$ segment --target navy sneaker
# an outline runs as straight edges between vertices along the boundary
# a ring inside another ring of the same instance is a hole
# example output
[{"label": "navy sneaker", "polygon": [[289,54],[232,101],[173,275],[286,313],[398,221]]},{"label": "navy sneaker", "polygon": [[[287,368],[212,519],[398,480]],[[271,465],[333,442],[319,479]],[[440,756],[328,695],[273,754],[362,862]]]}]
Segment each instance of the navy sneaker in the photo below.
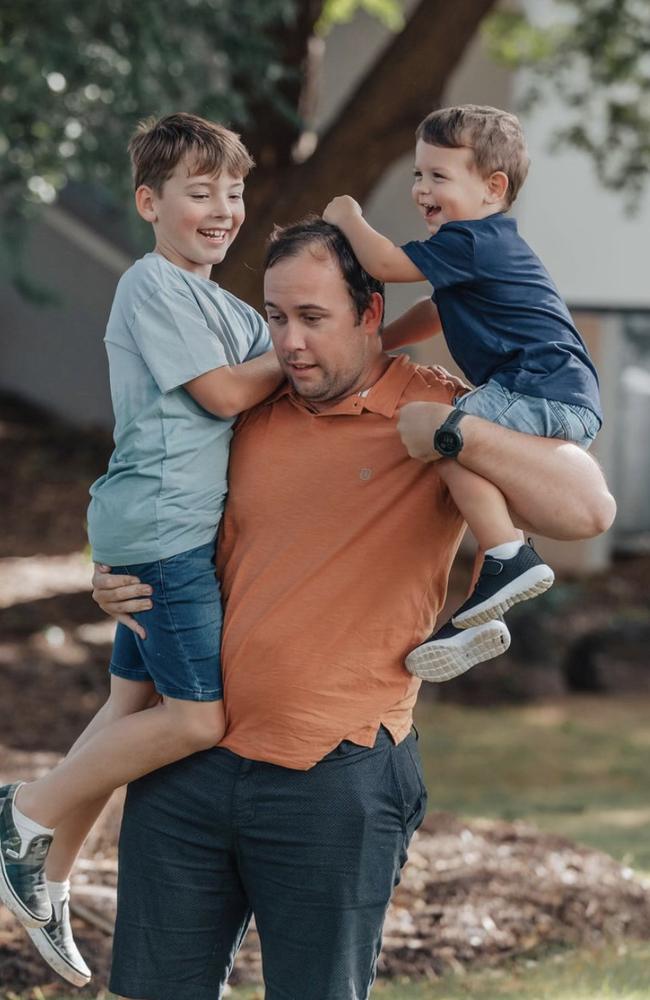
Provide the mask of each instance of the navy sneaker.
[{"label": "navy sneaker", "polygon": [[510,644],[510,634],[503,621],[494,620],[473,628],[459,629],[449,622],[424,643],[414,649],[406,658],[405,663],[408,671],[424,680],[435,682],[444,682],[462,674],[478,663],[491,659],[505,652]]},{"label": "navy sneaker", "polygon": [[0,787],[0,900],[20,921],[25,927],[37,928],[48,923],[52,916],[52,908],[48,893],[44,868],[46,857],[53,838],[45,834],[36,836],[24,843],[13,821],[13,800],[22,782]]},{"label": "navy sneaker", "polygon": [[500,559],[486,554],[476,587],[470,597],[452,617],[453,624],[461,628],[472,627],[500,617],[515,604],[539,595],[551,587],[554,581],[554,574],[537,553],[530,539],[528,544],[523,544],[515,556],[509,559]]},{"label": "navy sneaker", "polygon": [[46,926],[36,929],[28,929],[28,933],[37,950],[50,967],[64,979],[76,986],[82,987],[90,981],[92,974],[80,953],[74,940],[70,921],[69,901],[67,898],[60,903],[53,904],[52,918]]}]

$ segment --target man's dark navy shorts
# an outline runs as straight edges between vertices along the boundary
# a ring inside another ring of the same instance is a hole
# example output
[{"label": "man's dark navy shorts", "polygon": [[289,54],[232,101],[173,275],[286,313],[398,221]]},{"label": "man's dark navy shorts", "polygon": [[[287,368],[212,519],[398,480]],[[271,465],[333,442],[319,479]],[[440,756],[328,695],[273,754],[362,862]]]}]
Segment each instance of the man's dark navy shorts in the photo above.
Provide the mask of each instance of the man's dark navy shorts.
[{"label": "man's dark navy shorts", "polygon": [[118,908],[110,989],[119,996],[144,1000],[219,1000],[239,947],[253,913],[261,941],[266,1000],[366,1000],[373,983],[386,910],[406,857],[408,843],[425,814],[426,796],[415,736],[411,734],[397,746],[382,728],[372,749],[344,742],[307,772],[244,759],[221,747],[205,751],[141,778],[129,787],[120,841]]}]

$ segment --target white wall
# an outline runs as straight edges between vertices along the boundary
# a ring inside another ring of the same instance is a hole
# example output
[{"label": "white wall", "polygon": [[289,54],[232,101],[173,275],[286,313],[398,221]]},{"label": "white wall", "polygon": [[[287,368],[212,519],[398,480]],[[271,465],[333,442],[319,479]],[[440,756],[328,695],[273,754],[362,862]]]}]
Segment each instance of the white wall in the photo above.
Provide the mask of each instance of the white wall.
[{"label": "white wall", "polygon": [[[30,229],[27,255],[34,278],[57,294],[59,301],[55,306],[40,307],[27,302],[8,284],[0,285],[2,320],[0,327],[0,389],[14,393],[80,426],[100,426],[112,430],[113,421],[103,335],[118,276],[131,262],[108,246],[102,248],[100,239],[89,231],[85,241],[70,237],[86,229],[72,220],[66,230],[42,220]],[[54,220],[58,223],[65,216],[57,210]]]}]

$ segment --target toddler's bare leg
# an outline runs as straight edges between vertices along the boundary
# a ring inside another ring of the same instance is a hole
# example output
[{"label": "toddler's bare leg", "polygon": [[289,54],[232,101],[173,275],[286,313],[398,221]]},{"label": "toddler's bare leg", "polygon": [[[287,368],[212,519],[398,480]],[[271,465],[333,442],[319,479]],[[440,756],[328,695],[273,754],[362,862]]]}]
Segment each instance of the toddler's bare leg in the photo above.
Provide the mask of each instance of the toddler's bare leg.
[{"label": "toddler's bare leg", "polygon": [[451,459],[438,461],[437,468],[441,477],[446,484],[454,501],[477,541],[483,551],[490,549],[507,542],[524,540],[523,532],[513,524],[504,495],[495,485]]}]

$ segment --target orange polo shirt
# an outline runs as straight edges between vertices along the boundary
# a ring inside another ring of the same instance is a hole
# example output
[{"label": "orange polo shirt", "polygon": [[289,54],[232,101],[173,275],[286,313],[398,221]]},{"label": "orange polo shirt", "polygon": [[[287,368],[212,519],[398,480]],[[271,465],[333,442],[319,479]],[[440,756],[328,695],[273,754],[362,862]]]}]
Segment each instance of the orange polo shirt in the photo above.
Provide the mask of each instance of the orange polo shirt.
[{"label": "orange polo shirt", "polygon": [[222,662],[227,730],[222,745],[242,756],[297,769],[309,769],[344,739],[370,747],[382,723],[398,742],[407,735],[420,682],[406,671],[403,658],[431,631],[445,597],[448,573],[465,525],[433,465],[410,459],[395,428],[400,405],[413,401],[451,402],[459,384],[398,356],[364,397],[355,395],[320,413],[288,388],[242,417],[232,443],[229,471],[229,494],[221,529],[218,560],[226,607],[222,645]]}]

